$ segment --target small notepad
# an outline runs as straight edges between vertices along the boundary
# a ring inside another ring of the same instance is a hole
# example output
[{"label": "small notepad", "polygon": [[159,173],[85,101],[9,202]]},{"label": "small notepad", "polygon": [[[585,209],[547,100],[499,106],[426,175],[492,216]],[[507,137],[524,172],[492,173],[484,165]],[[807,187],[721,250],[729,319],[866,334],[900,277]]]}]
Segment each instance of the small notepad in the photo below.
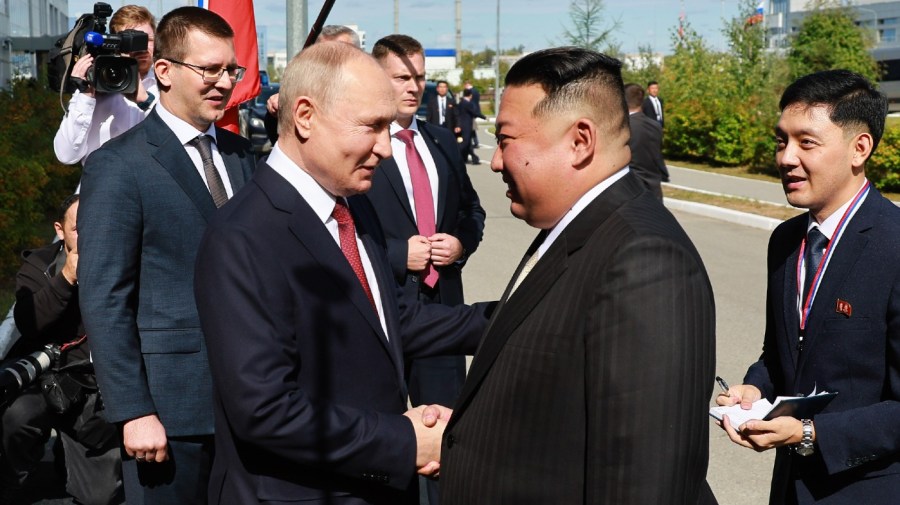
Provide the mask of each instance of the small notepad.
[{"label": "small notepad", "polygon": [[789,416],[799,419],[811,419],[825,408],[838,393],[821,392],[810,396],[791,397],[787,396],[778,396],[773,404],[766,399],[755,401],[749,410],[743,410],[739,404],[731,406],[718,406],[710,408],[709,414],[712,418],[721,421],[723,415],[728,415],[732,426],[739,427],[748,421],[757,419],[768,420],[784,416]]}]

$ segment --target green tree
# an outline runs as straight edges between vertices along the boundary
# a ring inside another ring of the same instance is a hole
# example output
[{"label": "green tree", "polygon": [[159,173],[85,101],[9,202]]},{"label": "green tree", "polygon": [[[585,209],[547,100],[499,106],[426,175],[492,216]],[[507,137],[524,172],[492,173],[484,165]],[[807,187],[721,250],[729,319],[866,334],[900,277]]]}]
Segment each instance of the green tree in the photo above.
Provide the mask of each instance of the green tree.
[{"label": "green tree", "polygon": [[621,26],[621,19],[613,20],[610,25],[606,25],[607,18],[603,16],[604,6],[603,0],[571,0],[569,7],[569,17],[572,25],[571,29],[565,28],[562,38],[565,44],[608,53],[614,55],[620,54],[618,43],[612,38],[612,34]]},{"label": "green tree", "polygon": [[870,32],[856,25],[856,11],[836,0],[814,0],[809,8],[810,12],[804,19],[796,35],[792,38],[788,58],[791,80],[813,72],[838,68],[854,71],[876,82],[881,74],[878,65],[868,51],[874,45],[874,38]]}]

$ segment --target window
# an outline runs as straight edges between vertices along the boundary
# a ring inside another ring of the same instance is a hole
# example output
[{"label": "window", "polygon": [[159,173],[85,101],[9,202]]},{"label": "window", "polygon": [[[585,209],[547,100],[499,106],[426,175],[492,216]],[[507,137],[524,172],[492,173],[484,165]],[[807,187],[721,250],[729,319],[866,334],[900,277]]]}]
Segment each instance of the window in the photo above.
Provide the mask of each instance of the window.
[{"label": "window", "polygon": [[880,41],[883,43],[896,42],[896,29],[892,28],[880,30]]}]

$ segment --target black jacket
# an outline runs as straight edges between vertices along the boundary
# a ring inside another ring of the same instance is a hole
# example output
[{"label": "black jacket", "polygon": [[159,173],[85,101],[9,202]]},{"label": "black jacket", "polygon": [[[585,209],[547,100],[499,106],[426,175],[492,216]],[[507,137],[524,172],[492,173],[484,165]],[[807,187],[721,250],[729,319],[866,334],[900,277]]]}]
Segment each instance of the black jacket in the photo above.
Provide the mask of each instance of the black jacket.
[{"label": "black jacket", "polygon": [[[41,248],[28,250],[22,253],[23,264],[16,276],[16,302],[14,310],[14,319],[21,336],[10,352],[9,357],[17,358],[43,348],[47,344],[62,344],[73,341],[84,334],[78,300],[78,286],[69,284],[61,272],[65,259],[62,242],[57,242]],[[62,354],[59,367],[78,364],[79,371],[93,372],[89,359],[89,349],[86,341]],[[88,381],[93,385],[93,377]]]}]

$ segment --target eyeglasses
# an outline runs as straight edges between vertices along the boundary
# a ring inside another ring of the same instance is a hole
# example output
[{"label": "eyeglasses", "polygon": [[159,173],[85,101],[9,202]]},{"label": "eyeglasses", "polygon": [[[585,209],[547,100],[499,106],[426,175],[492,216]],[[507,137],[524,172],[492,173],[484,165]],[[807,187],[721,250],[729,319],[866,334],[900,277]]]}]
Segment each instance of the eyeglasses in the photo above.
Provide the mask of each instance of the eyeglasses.
[{"label": "eyeglasses", "polygon": [[234,83],[241,81],[247,68],[238,66],[232,67],[206,67],[192,64],[168,58],[161,58],[180,65],[186,66],[199,73],[202,77],[203,81],[208,84],[217,84],[224,74],[227,73],[231,82]]}]

